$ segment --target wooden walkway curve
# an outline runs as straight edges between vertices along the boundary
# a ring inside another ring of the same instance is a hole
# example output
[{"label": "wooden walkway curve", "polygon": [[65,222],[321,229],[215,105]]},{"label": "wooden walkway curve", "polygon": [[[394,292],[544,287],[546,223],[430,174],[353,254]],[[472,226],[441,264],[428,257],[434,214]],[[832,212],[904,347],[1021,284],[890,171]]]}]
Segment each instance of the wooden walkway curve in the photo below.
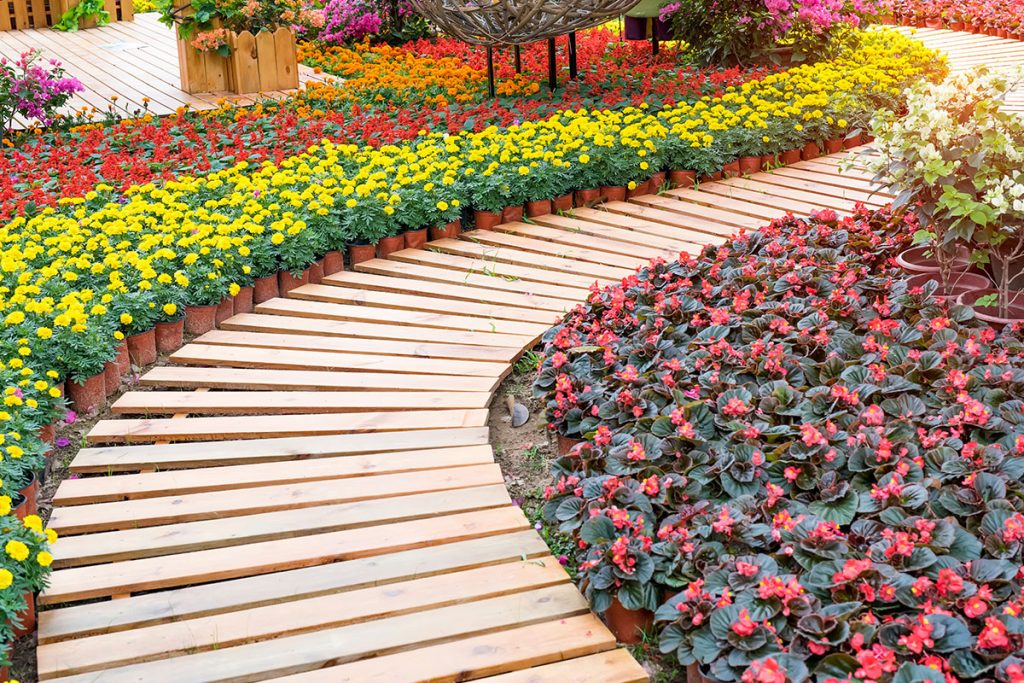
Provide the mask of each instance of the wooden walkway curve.
[{"label": "wooden walkway curve", "polygon": [[70,468],[79,477],[60,484],[50,524],[61,533],[50,587],[40,597],[38,665],[40,680],[76,681],[453,681],[618,683],[647,680],[643,669],[617,644],[509,496],[488,440],[487,405],[514,360],[587,293],[592,283],[612,283],[654,257],[674,258],[791,212],[800,216],[825,207],[846,215],[858,202],[882,207],[891,196],[873,192],[865,172],[840,168],[846,152],[754,175],[519,223],[374,260],[258,306],[254,313],[235,316],[171,356],[172,366],[153,369],[141,381],[150,390],[126,393],[113,407],[119,418],[98,423]]}]

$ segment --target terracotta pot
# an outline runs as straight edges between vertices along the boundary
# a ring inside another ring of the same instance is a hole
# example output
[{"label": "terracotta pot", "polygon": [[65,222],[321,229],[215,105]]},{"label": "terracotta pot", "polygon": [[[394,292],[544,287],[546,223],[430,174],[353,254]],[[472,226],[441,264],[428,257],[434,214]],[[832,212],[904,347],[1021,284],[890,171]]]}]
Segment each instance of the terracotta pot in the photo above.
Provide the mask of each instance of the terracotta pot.
[{"label": "terracotta pot", "polygon": [[833,138],[825,141],[825,147],[826,153],[831,154],[837,153],[843,150],[843,140],[840,138]]},{"label": "terracotta pot", "polygon": [[39,437],[43,442],[51,444],[55,441],[55,431],[56,430],[55,423],[51,423],[40,428]]},{"label": "terracotta pot", "polygon": [[722,166],[722,177],[725,178],[737,177],[741,174],[739,160],[735,160]]},{"label": "terracotta pot", "polygon": [[28,484],[19,490],[19,495],[23,497],[25,501],[26,510],[26,514],[38,514],[38,508],[39,477],[33,472],[32,477]]},{"label": "terracotta pot", "polygon": [[698,664],[691,664],[686,667],[686,675],[685,683],[704,683],[705,680],[700,671]]},{"label": "terracotta pot", "polygon": [[35,594],[30,591],[24,594],[26,602],[26,609],[17,615],[17,620],[21,623],[21,627],[13,627],[14,636],[19,638],[27,635],[36,630],[36,622]]},{"label": "terracotta pot", "polygon": [[184,319],[178,320],[158,323],[156,326],[156,346],[158,351],[163,354],[169,354],[175,352],[183,346]]},{"label": "terracotta pot", "polygon": [[126,339],[130,358],[135,365],[143,367],[150,365],[156,361],[157,355],[155,339],[155,333],[153,329],[130,336]]},{"label": "terracotta pot", "polygon": [[891,15],[880,15],[878,18],[878,22],[883,25],[893,25],[896,23],[896,19]]},{"label": "terracotta pot", "polygon": [[253,298],[255,304],[263,303],[279,296],[278,276],[276,274],[256,279],[253,287],[254,291]]},{"label": "terracotta pot", "polygon": [[[64,381],[61,381],[56,387],[60,393],[62,397],[66,397],[67,395],[65,391],[66,385]],[[125,353],[127,353],[126,351],[125,349]],[[119,364],[120,367],[120,361]]]},{"label": "terracotta pot", "polygon": [[949,29],[955,31],[963,31],[965,26],[964,22],[959,21],[957,22],[953,22],[949,25]]},{"label": "terracotta pot", "polygon": [[939,29],[943,28],[943,20],[939,18],[929,18],[924,21],[925,27],[932,29]]},{"label": "terracotta pot", "polygon": [[643,632],[649,630],[653,624],[653,612],[646,610],[629,610],[623,607],[616,597],[602,616],[618,642],[629,644],[637,644],[643,639]]},{"label": "terracotta pot", "polygon": [[649,194],[649,190],[648,181],[637,183],[634,189],[630,190],[627,187],[626,198],[629,199],[639,196]]},{"label": "terracotta pot", "polygon": [[217,305],[208,305],[206,306],[187,306],[185,310],[184,325],[185,332],[190,336],[199,336],[214,329],[216,324],[216,317]]},{"label": "terracotta pot", "polygon": [[404,233],[404,247],[410,249],[423,249],[427,241],[427,228],[423,228],[415,231],[408,231]]},{"label": "terracotta pot", "polygon": [[375,258],[375,246],[368,244],[352,244],[347,246],[347,250],[350,258],[350,265],[353,267],[358,264]]},{"label": "terracotta pot", "polygon": [[744,175],[750,175],[761,171],[761,160],[760,156],[742,156],[738,161],[740,173]]},{"label": "terracotta pot", "polygon": [[863,144],[862,138],[862,134],[859,133],[855,135],[846,136],[842,141],[842,145],[844,149],[850,149],[858,146]]},{"label": "terracotta pot", "polygon": [[84,414],[90,413],[102,407],[105,403],[106,394],[105,389],[105,378],[103,372],[99,372],[81,383],[69,379],[66,384],[69,399],[74,410],[79,413]]},{"label": "terracotta pot", "polygon": [[474,210],[474,227],[477,229],[490,230],[502,222],[502,214],[488,211]]},{"label": "terracotta pot", "polygon": [[997,37],[1002,38],[1008,38],[1008,34],[1007,30],[1001,28],[997,30]]},{"label": "terracotta pot", "polygon": [[503,223],[518,222],[522,220],[523,216],[523,206],[519,205],[520,206],[512,206],[504,208],[501,213],[501,222]]},{"label": "terracotta pot", "polygon": [[939,286],[935,293],[935,298],[941,302],[950,302],[957,301],[959,296],[971,291],[991,288],[992,284],[988,277],[978,273],[961,272],[951,274],[950,282],[947,287],[943,288],[939,279],[938,273],[919,273],[910,277],[907,284],[911,287],[923,286],[930,281],[935,281]]},{"label": "terracotta pot", "polygon": [[[896,257],[896,261],[901,268],[911,275],[921,273],[940,273],[940,267],[932,252],[932,248],[928,246],[919,246],[907,249],[899,253]],[[959,252],[955,257],[952,264],[953,271],[965,271],[970,267],[969,252],[965,249]]]},{"label": "terracotta pot", "polygon": [[691,170],[673,170],[669,172],[669,182],[673,187],[677,188],[681,187],[686,188],[692,188],[696,182],[696,173]]},{"label": "terracotta pot", "polygon": [[765,170],[773,169],[781,165],[779,162],[779,158],[777,154],[761,155],[761,170],[767,171]]},{"label": "terracotta pot", "polygon": [[311,284],[320,284],[323,278],[323,267],[320,261],[315,261],[307,268],[308,276],[308,282]]},{"label": "terracotta pot", "polygon": [[250,285],[245,287],[241,287],[238,293],[233,300],[234,312],[236,315],[244,313],[249,313],[253,311],[254,291]]},{"label": "terracotta pot", "polygon": [[559,455],[567,455],[572,449],[576,445],[585,441],[582,439],[564,436],[565,435],[558,434],[556,439],[557,443],[557,448]]},{"label": "terracotta pot", "polygon": [[386,237],[381,239],[377,245],[377,258],[385,258],[391,254],[401,250],[405,248],[405,243],[404,236],[400,234]]},{"label": "terracotta pot", "polygon": [[626,198],[626,186],[601,186],[601,197],[607,201],[624,201]]},{"label": "terracotta pot", "polygon": [[578,207],[588,206],[598,201],[601,196],[601,191],[598,189],[584,189],[575,191],[575,205]]},{"label": "terracotta pot", "polygon": [[813,142],[809,142],[804,145],[801,151],[801,160],[810,160],[819,157],[821,152],[819,146]]},{"label": "terracotta pot", "polygon": [[457,220],[442,226],[435,226],[430,228],[430,237],[431,241],[448,238],[456,239],[461,232],[461,221]]},{"label": "terracotta pot", "polygon": [[117,355],[115,359],[120,371],[121,376],[128,375],[131,371],[131,361],[128,350],[127,340],[122,340],[122,341],[117,350]]},{"label": "terracotta pot", "polygon": [[280,296],[286,296],[292,290],[307,283],[308,281],[308,269],[305,269],[297,276],[286,270],[282,270],[278,275],[278,284]]},{"label": "terracotta pot", "polygon": [[218,326],[233,316],[234,312],[233,302],[232,298],[229,296],[221,300],[221,302],[217,305],[215,315],[215,324]]},{"label": "terracotta pot", "polygon": [[716,172],[704,175],[700,177],[701,182],[710,182],[719,181],[723,179],[723,171],[717,171]]},{"label": "terracotta pot", "polygon": [[660,171],[651,175],[649,182],[649,193],[655,194],[659,192],[665,184],[667,179],[667,173],[664,171]]},{"label": "terracotta pot", "polygon": [[972,306],[975,314],[978,319],[988,323],[997,332],[1002,330],[1005,326],[1024,323],[1024,292],[1013,292],[1011,295],[1006,318],[1000,315],[998,306],[984,307],[974,306],[974,302],[980,298],[999,293],[996,289],[989,287],[988,288],[971,290],[961,294],[956,299],[957,303],[964,305]]},{"label": "terracotta pot", "polygon": [[544,199],[546,200],[535,200],[526,203],[525,208],[526,217],[536,217],[550,214],[552,210],[552,204],[551,200]]},{"label": "terracotta pot", "polygon": [[553,201],[553,207],[556,212],[567,212],[573,210],[573,194],[569,193],[556,198]]},{"label": "terracotta pot", "polygon": [[790,149],[792,150],[787,150],[781,153],[779,157],[781,163],[787,165],[796,163],[801,160],[801,149]]},{"label": "terracotta pot", "polygon": [[[30,511],[28,505],[28,501],[23,497],[17,494],[12,497],[12,512],[19,520],[24,520],[26,516],[36,513]],[[4,679],[0,679],[1,682]]]},{"label": "terracotta pot", "polygon": [[341,250],[334,250],[326,253],[322,260],[324,277],[344,270],[344,258]]},{"label": "terracotta pot", "polygon": [[986,30],[986,34],[992,37],[998,37],[999,33],[999,29],[998,29],[994,27],[988,27]]},{"label": "terracotta pot", "polygon": [[108,397],[114,394],[120,389],[121,381],[121,376],[119,367],[115,361],[109,361],[104,367],[104,376],[105,396]]}]

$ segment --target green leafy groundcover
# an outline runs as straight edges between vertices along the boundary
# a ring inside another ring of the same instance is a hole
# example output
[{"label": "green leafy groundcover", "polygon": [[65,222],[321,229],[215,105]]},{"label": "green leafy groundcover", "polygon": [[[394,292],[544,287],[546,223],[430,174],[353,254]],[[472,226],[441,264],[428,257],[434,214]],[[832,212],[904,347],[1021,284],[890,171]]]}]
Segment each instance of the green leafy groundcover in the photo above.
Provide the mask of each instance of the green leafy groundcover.
[{"label": "green leafy groundcover", "polygon": [[577,539],[581,586],[599,613],[617,599],[625,608],[655,610],[661,652],[685,665],[697,662],[710,680],[768,683],[854,681],[1024,681],[1021,543],[1024,535],[1024,344],[1015,329],[998,336],[964,307],[938,304],[932,287],[912,289],[891,260],[916,228],[913,220],[878,212],[840,220],[828,211],[807,221],[790,218],[681,262],[655,263],[617,286],[596,292],[548,334],[535,392],[546,398],[550,425],[562,435],[585,439],[555,465],[555,480],[546,492],[545,516]]}]

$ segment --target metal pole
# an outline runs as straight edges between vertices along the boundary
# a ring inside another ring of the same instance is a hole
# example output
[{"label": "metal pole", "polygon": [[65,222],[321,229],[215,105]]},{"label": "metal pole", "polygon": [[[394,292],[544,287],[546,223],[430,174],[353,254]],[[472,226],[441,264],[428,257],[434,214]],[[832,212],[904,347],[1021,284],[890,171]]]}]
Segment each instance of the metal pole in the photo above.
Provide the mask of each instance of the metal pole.
[{"label": "metal pole", "polygon": [[550,91],[554,91],[557,87],[556,58],[556,49],[555,38],[553,37],[548,39],[548,83]]},{"label": "metal pole", "polygon": [[571,31],[568,36],[568,48],[569,70],[569,78],[574,81],[578,79],[577,54],[576,31]]},{"label": "metal pole", "polygon": [[654,24],[652,19],[652,28],[651,26],[652,34],[651,40],[652,42],[652,55],[656,57],[659,53],[659,43],[656,32],[658,28]]},{"label": "metal pole", "polygon": [[514,46],[514,58],[515,70],[517,74],[522,74],[521,53],[521,48],[518,44]]},{"label": "metal pole", "polygon": [[493,47],[488,45],[486,49],[487,61],[488,93],[490,98],[494,98],[496,94],[495,89],[495,77],[493,57]]}]

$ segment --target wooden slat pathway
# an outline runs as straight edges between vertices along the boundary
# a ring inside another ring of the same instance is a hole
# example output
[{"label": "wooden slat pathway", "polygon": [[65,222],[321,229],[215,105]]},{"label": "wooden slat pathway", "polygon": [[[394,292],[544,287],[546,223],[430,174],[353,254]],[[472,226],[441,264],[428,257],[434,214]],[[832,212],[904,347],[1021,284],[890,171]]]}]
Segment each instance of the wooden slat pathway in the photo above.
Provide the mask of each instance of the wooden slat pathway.
[{"label": "wooden slat pathway", "polygon": [[104,681],[352,680],[641,681],[647,676],[596,618],[520,510],[512,505],[488,441],[486,406],[515,359],[597,283],[613,282],[654,258],[677,258],[782,214],[781,203],[808,210],[815,204],[848,212],[858,200],[880,205],[886,197],[871,195],[863,173],[826,166],[832,159],[791,165],[783,172],[732,180],[496,227],[368,262],[265,303],[193,341],[142,377],[143,390],[126,393],[112,407],[118,418],[98,422],[70,469],[80,477],[61,483],[50,524],[61,533],[51,585],[41,596],[39,671],[41,680]]},{"label": "wooden slat pathway", "polygon": [[[846,216],[856,205],[883,206],[892,196],[873,187],[865,170],[842,166],[846,152],[763,173],[500,226],[361,264],[230,319],[173,355],[169,366],[153,369],[113,406],[118,418],[98,422],[69,468],[79,477],[62,482],[55,496],[51,525],[61,533],[50,587],[40,595],[38,664],[40,680],[79,681],[368,681],[623,682],[647,680],[643,669],[615,643],[508,494],[488,441],[486,406],[515,359],[567,310],[585,298],[592,284],[613,282],[653,258],[689,254],[790,211],[800,216],[824,207]],[[924,40],[949,52],[955,69],[978,60],[1003,63],[1024,59],[1024,46],[1010,41],[921,30]]]}]

